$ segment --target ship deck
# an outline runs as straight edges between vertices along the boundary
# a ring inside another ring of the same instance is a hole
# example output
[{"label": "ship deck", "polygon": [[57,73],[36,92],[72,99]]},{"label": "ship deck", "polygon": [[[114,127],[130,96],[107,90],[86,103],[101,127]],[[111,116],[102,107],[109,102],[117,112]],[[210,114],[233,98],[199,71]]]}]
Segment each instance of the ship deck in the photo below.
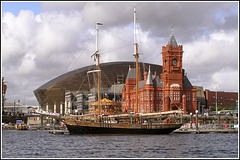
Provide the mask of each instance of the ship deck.
[{"label": "ship deck", "polygon": [[180,123],[166,123],[168,124],[160,123],[143,123],[137,124],[123,123],[119,123],[101,122],[91,122],[75,120],[71,119],[69,120],[65,119],[64,122],[67,125],[86,126],[84,127],[95,127],[112,128],[120,128],[137,129],[158,129],[169,128],[173,128],[177,127],[177,128],[181,127],[182,124]]}]

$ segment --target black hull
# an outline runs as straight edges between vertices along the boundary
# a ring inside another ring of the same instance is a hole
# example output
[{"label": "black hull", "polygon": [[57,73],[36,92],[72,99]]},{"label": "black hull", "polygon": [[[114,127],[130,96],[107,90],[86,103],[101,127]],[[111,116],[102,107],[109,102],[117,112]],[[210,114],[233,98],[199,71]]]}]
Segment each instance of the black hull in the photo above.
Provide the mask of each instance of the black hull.
[{"label": "black hull", "polygon": [[152,129],[140,128],[142,129],[137,128],[133,129],[135,128],[115,128],[97,127],[86,126],[70,125],[66,125],[68,129],[70,134],[168,134],[181,127],[181,125],[173,127]]}]

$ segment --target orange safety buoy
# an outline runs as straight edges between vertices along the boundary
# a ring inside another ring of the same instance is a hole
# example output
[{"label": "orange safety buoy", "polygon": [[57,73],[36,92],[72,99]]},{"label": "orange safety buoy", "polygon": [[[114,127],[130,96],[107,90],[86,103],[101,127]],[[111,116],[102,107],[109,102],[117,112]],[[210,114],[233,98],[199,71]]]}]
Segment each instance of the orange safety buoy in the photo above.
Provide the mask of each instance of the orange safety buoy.
[{"label": "orange safety buoy", "polygon": [[173,123],[172,119],[171,121],[170,119],[168,123]]}]

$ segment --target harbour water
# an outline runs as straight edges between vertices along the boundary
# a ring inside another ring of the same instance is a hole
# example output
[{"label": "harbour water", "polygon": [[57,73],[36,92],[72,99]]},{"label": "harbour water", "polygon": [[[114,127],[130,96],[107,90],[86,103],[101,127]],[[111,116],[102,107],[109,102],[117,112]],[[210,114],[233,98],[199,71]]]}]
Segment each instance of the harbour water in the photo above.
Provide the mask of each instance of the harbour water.
[{"label": "harbour water", "polygon": [[51,134],[46,130],[28,130],[24,131],[16,130],[2,130],[2,158],[70,158],[235,158],[239,158],[238,147],[238,133],[232,133],[228,134],[220,133],[198,134],[179,134],[173,133],[166,135],[75,135],[65,134],[57,135]]}]

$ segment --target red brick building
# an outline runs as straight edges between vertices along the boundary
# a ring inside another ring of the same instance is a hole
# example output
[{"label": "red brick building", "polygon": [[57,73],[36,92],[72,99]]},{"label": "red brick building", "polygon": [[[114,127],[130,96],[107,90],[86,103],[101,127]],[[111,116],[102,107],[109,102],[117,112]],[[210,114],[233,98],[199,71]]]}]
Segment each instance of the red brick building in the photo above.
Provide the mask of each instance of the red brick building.
[{"label": "red brick building", "polygon": [[214,107],[216,106],[216,102],[218,103],[217,106],[220,107],[220,106],[225,107],[236,107],[236,104],[238,100],[238,92],[232,92],[216,91],[218,92],[214,91],[210,91],[206,89],[205,91],[206,103],[208,109],[212,108],[210,107]]},{"label": "red brick building", "polygon": [[[184,71],[182,68],[182,58],[183,54],[182,45],[178,45],[172,32],[169,40],[167,45],[162,47],[162,52],[163,66],[162,73],[160,77],[156,75],[152,75],[150,67],[149,66],[149,71],[144,73],[144,79],[138,82],[138,95],[138,112],[140,113],[151,112],[166,111],[183,109],[184,113],[188,113],[192,112],[194,113],[197,108],[197,98],[196,93],[197,89],[193,87],[188,78],[184,75]],[[129,68],[129,71],[125,81],[125,84],[122,91],[122,110],[125,111],[130,109],[136,113],[135,99],[136,91],[135,86],[136,88],[136,68]]]}]

